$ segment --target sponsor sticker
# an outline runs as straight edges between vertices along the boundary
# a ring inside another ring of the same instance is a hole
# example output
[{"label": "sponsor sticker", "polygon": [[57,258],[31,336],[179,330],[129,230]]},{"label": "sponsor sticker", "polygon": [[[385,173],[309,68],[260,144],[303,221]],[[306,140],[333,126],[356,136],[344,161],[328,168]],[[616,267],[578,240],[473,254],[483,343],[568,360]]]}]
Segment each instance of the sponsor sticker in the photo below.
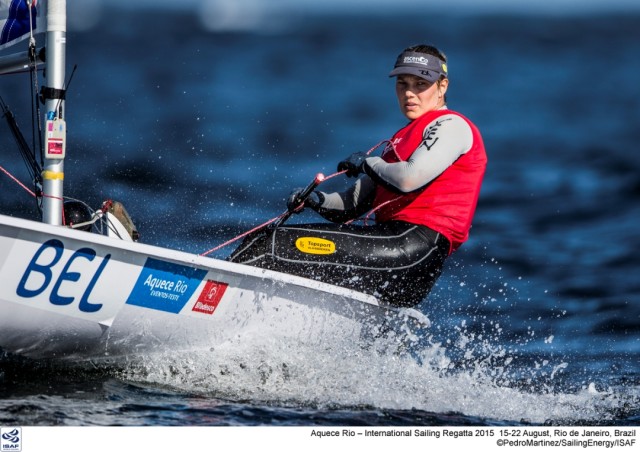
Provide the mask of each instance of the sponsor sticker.
[{"label": "sponsor sticker", "polygon": [[11,427],[9,428],[4,428],[0,429],[0,451],[9,451],[20,452],[22,449],[22,432],[20,427]]},{"label": "sponsor sticker", "polygon": [[48,142],[47,153],[49,155],[54,155],[59,156],[63,155],[63,140],[59,139],[55,139],[51,138]]},{"label": "sponsor sticker", "polygon": [[162,261],[152,258],[148,258],[126,303],[129,304],[172,313],[179,313],[194,293],[196,289],[206,275],[207,271],[169,262]]},{"label": "sponsor sticker", "polygon": [[403,62],[406,64],[417,64],[428,65],[429,61],[426,57],[420,56],[405,56]]},{"label": "sponsor sticker", "polygon": [[336,250],[335,243],[331,241],[325,239],[313,237],[302,237],[297,239],[295,243],[298,250],[304,253],[311,254],[322,255],[333,254]]},{"label": "sponsor sticker", "polygon": [[66,125],[63,119],[55,119],[53,120],[46,120],[46,126],[47,132],[45,138],[46,157],[55,159],[57,158],[65,158]]},{"label": "sponsor sticker", "polygon": [[192,311],[212,315],[220,302],[228,286],[227,283],[220,282],[211,280],[207,280],[204,287],[197,300],[196,303],[192,309]]}]

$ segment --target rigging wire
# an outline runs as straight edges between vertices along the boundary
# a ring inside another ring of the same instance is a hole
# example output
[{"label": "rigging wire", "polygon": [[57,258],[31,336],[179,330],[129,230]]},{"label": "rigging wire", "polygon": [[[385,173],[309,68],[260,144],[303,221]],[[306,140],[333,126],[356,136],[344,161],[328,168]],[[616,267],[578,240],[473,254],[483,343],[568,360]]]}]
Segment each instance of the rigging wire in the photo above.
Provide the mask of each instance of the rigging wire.
[{"label": "rigging wire", "polygon": [[[5,118],[30,175],[34,190],[27,190],[35,196],[37,208],[40,210],[40,203],[39,199],[42,195],[41,191],[42,183],[42,162],[39,164],[36,156],[36,133],[34,129],[34,122],[37,118],[36,107],[33,103],[37,103],[36,97],[34,93],[34,85],[37,93],[37,72],[38,68],[37,64],[36,43],[34,35],[34,4],[33,0],[27,0],[26,3],[28,7],[29,19],[29,31],[28,52],[29,64],[31,97],[32,135],[32,146],[30,147],[21,130],[14,115],[2,98],[0,98],[0,107]],[[42,133],[37,134],[42,141]]]},{"label": "rigging wire", "polygon": [[[44,134],[42,121],[43,117],[40,103],[39,66],[34,25],[35,2],[31,0],[26,0],[29,16],[29,28],[28,51],[30,83],[31,131],[31,147],[24,137],[18,125],[15,117],[1,98],[0,105],[24,160],[26,164],[34,186],[33,192],[36,202],[37,210],[42,213],[42,204],[45,196],[42,191],[43,182],[42,173],[45,158],[44,147]],[[62,89],[55,110],[60,117],[61,115],[62,101],[77,69],[76,64]]]},{"label": "rigging wire", "polygon": [[27,142],[18,125],[15,117],[4,101],[4,100],[0,95],[0,108],[2,109],[3,115],[6,119],[13,136],[19,149],[21,155],[26,165],[32,181],[36,187],[42,182],[41,176],[42,168],[36,158],[34,153]]},{"label": "rigging wire", "polygon": [[[92,216],[90,220],[80,223],[68,225],[64,219],[64,210],[63,213],[63,224],[68,227],[74,229],[78,229],[90,225],[95,225],[96,231],[102,235],[106,235],[105,228],[114,234],[121,238],[120,234],[114,225],[112,220],[105,215],[110,205],[110,201],[105,201],[102,208],[97,210],[92,208],[85,202],[81,200],[67,196],[61,198],[53,195],[41,194],[44,197],[66,201],[70,200],[80,202],[92,212]],[[35,198],[37,197],[36,193],[23,183],[15,176],[1,165],[0,166],[0,173],[4,173],[8,177],[31,196]]]},{"label": "rigging wire", "polygon": [[29,38],[28,51],[30,66],[29,64],[31,99],[31,116],[32,146],[31,155],[33,155],[33,161],[36,161],[36,149],[39,149],[40,163],[37,169],[37,175],[33,178],[34,184],[34,190],[36,194],[36,205],[39,212],[42,212],[42,168],[44,167],[43,146],[43,132],[40,118],[41,114],[37,96],[38,90],[38,64],[36,52],[36,41],[34,33],[33,2],[32,0],[27,0],[29,15]]}]

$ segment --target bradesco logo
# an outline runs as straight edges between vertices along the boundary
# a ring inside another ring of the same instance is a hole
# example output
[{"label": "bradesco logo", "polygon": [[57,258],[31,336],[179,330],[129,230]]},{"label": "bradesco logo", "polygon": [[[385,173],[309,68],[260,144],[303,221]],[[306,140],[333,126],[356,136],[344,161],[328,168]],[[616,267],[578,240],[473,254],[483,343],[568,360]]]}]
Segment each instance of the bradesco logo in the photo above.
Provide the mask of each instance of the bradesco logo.
[{"label": "bradesco logo", "polygon": [[22,449],[22,433],[20,428],[10,427],[12,428],[2,428],[0,431],[0,451],[5,451],[20,452]]},{"label": "bradesco logo", "polygon": [[192,311],[210,315],[212,315],[220,302],[228,286],[227,283],[211,280],[207,280],[204,288],[200,294],[192,310]]},{"label": "bradesco logo", "polygon": [[202,281],[207,272],[203,270],[150,258],[148,258],[128,299],[127,304],[173,313],[179,313]]},{"label": "bradesco logo", "polygon": [[[37,297],[44,293],[49,293],[48,299],[51,304],[59,306],[70,305],[76,301],[76,296],[69,296],[73,294],[82,294],[79,298],[78,309],[85,313],[92,313],[102,310],[103,304],[89,299],[95,286],[111,257],[110,253],[99,259],[94,249],[86,247],[81,248],[73,252],[68,258],[64,257],[65,246],[59,239],[51,239],[41,245],[32,257],[17,286],[16,294],[23,298],[32,298]],[[65,290],[60,290],[63,285]]]}]

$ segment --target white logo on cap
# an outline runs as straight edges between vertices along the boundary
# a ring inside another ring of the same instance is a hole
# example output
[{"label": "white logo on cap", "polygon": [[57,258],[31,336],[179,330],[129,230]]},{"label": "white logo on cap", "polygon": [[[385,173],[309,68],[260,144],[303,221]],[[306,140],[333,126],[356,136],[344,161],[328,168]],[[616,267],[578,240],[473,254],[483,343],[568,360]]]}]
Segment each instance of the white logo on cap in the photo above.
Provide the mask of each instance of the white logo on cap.
[{"label": "white logo on cap", "polygon": [[428,65],[428,59],[424,57],[420,56],[405,56],[403,61],[405,64],[408,63],[420,64],[424,65]]}]

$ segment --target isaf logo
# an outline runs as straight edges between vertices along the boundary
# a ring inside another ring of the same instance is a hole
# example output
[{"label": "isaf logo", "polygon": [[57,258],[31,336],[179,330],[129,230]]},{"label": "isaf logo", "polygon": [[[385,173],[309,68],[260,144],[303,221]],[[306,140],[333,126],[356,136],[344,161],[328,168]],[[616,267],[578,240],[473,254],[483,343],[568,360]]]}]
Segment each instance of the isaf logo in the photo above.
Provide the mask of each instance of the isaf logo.
[{"label": "isaf logo", "polygon": [[21,450],[22,441],[21,428],[3,428],[0,432],[0,451],[5,451],[20,452]]}]

